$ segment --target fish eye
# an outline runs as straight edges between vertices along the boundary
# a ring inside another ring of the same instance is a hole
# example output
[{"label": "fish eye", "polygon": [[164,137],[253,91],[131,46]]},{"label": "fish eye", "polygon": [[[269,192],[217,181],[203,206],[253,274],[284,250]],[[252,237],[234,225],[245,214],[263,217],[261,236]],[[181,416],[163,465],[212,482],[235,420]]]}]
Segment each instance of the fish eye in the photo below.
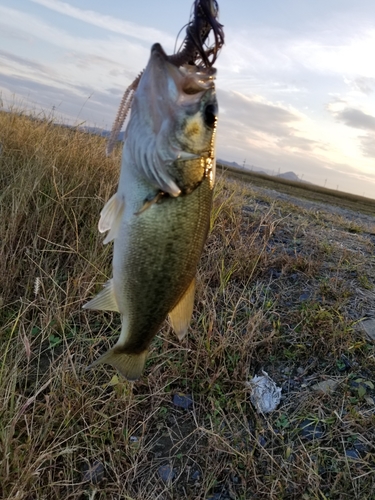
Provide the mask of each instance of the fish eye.
[{"label": "fish eye", "polygon": [[216,120],[216,114],[217,110],[215,105],[211,104],[210,104],[208,105],[207,105],[204,111],[204,121],[207,126],[211,128],[213,128],[215,124]]}]

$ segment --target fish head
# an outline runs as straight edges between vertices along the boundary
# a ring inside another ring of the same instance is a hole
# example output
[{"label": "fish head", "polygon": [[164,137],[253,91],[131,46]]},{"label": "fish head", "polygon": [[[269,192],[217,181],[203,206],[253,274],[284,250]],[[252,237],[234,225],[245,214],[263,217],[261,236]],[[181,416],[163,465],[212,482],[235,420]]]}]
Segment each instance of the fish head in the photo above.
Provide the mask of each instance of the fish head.
[{"label": "fish head", "polygon": [[212,68],[202,68],[191,65],[177,66],[170,62],[160,44],[154,44],[151,50],[151,56],[135,94],[127,138],[133,129],[133,136],[137,135],[137,140],[133,141],[133,163],[160,189],[174,196],[178,196],[181,191],[173,178],[173,170],[171,166],[174,162],[202,158],[214,158],[214,142],[217,120],[218,108],[215,89],[216,70]]},{"label": "fish head", "polygon": [[180,81],[177,80],[180,85],[178,98],[174,111],[175,132],[174,139],[181,149],[184,151],[201,156],[212,156],[217,122],[218,110],[214,81],[216,70],[212,68],[198,70],[195,66],[183,66],[179,71]]}]

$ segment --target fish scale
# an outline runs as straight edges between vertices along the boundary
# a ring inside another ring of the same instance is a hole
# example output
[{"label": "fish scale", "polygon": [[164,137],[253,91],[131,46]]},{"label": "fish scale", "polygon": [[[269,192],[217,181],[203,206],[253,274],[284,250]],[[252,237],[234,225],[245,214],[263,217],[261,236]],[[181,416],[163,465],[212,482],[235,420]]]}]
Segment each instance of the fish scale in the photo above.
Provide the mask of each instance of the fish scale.
[{"label": "fish scale", "polygon": [[[129,239],[141,240],[138,235],[142,235],[142,240],[136,247],[131,246],[125,255],[123,266],[132,270],[128,273],[124,291],[127,303],[126,309],[132,312],[128,317],[128,327],[133,332],[127,346],[130,352],[139,352],[144,350],[159,330],[168,314],[179,301],[194,277],[209,227],[209,220],[212,198],[212,189],[207,177],[193,193],[177,198],[168,197],[161,202],[154,205],[135,220],[129,232]],[[150,252],[150,248],[157,248],[157,252]]]}]

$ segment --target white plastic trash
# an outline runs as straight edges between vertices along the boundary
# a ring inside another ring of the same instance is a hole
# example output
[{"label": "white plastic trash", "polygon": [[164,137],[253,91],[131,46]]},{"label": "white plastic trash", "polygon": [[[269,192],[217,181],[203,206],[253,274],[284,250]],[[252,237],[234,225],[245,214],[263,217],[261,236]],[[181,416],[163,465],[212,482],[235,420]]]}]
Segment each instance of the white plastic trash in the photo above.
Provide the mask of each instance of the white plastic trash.
[{"label": "white plastic trash", "polygon": [[276,385],[276,384],[268,375],[266,371],[262,371],[263,376],[254,376],[247,384],[251,390],[250,399],[257,411],[265,414],[274,411],[280,403],[282,389]]}]

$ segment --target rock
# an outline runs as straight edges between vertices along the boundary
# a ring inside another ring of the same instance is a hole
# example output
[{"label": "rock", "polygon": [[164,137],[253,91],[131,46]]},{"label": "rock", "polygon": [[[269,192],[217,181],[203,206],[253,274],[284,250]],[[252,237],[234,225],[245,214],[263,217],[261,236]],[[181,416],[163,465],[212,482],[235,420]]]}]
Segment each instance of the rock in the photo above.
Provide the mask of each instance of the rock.
[{"label": "rock", "polygon": [[255,211],[254,207],[250,206],[243,206],[242,209],[243,212],[253,213]]},{"label": "rock", "polygon": [[173,404],[178,407],[185,409],[187,409],[191,407],[193,403],[192,395],[191,394],[175,393],[173,397]]},{"label": "rock", "polygon": [[367,319],[363,320],[360,324],[362,328],[368,337],[373,341],[375,341],[375,319],[373,318],[369,319]]},{"label": "rock", "polygon": [[194,470],[191,475],[192,476],[190,476],[193,481],[197,481],[201,478],[201,474],[199,470]]},{"label": "rock", "polygon": [[299,427],[301,430],[300,435],[304,437],[309,440],[320,439],[324,436],[324,430],[322,424],[314,420],[310,419],[305,419],[300,423]]},{"label": "rock", "polygon": [[105,470],[103,465],[100,461],[96,461],[92,464],[94,465],[84,464],[82,476],[82,482],[90,482],[94,484],[96,484],[100,483],[103,479]]},{"label": "rock", "polygon": [[273,268],[272,267],[269,271],[270,278],[273,278],[278,279],[282,274],[281,272]]},{"label": "rock", "polygon": [[354,449],[350,449],[345,451],[345,455],[349,458],[354,459],[359,459],[360,457],[358,451]]},{"label": "rock", "polygon": [[226,490],[221,491],[223,492],[219,492],[212,494],[214,495],[208,498],[206,499],[208,500],[231,500],[232,498]]},{"label": "rock", "polygon": [[304,292],[306,293],[301,294],[299,298],[299,301],[302,302],[306,301],[310,299],[311,295],[309,292]]},{"label": "rock", "polygon": [[263,436],[259,436],[258,441],[259,445],[263,447],[265,447],[267,443],[267,441]]},{"label": "rock", "polygon": [[340,383],[340,380],[328,379],[313,385],[312,388],[313,390],[318,391],[324,392],[326,394],[332,394],[336,389]]},{"label": "rock", "polygon": [[360,456],[362,456],[366,455],[369,450],[367,445],[358,440],[356,440],[353,444],[353,448],[357,451]]},{"label": "rock", "polygon": [[348,358],[344,355],[340,355],[342,356],[336,360],[336,365],[337,369],[341,372],[347,371],[351,369],[352,365]]},{"label": "rock", "polygon": [[175,469],[174,469],[169,465],[159,466],[158,472],[161,479],[165,482],[169,482],[171,481],[175,478],[176,474]]},{"label": "rock", "polygon": [[374,399],[367,395],[365,395],[364,398],[367,404],[374,407],[375,403]]}]

